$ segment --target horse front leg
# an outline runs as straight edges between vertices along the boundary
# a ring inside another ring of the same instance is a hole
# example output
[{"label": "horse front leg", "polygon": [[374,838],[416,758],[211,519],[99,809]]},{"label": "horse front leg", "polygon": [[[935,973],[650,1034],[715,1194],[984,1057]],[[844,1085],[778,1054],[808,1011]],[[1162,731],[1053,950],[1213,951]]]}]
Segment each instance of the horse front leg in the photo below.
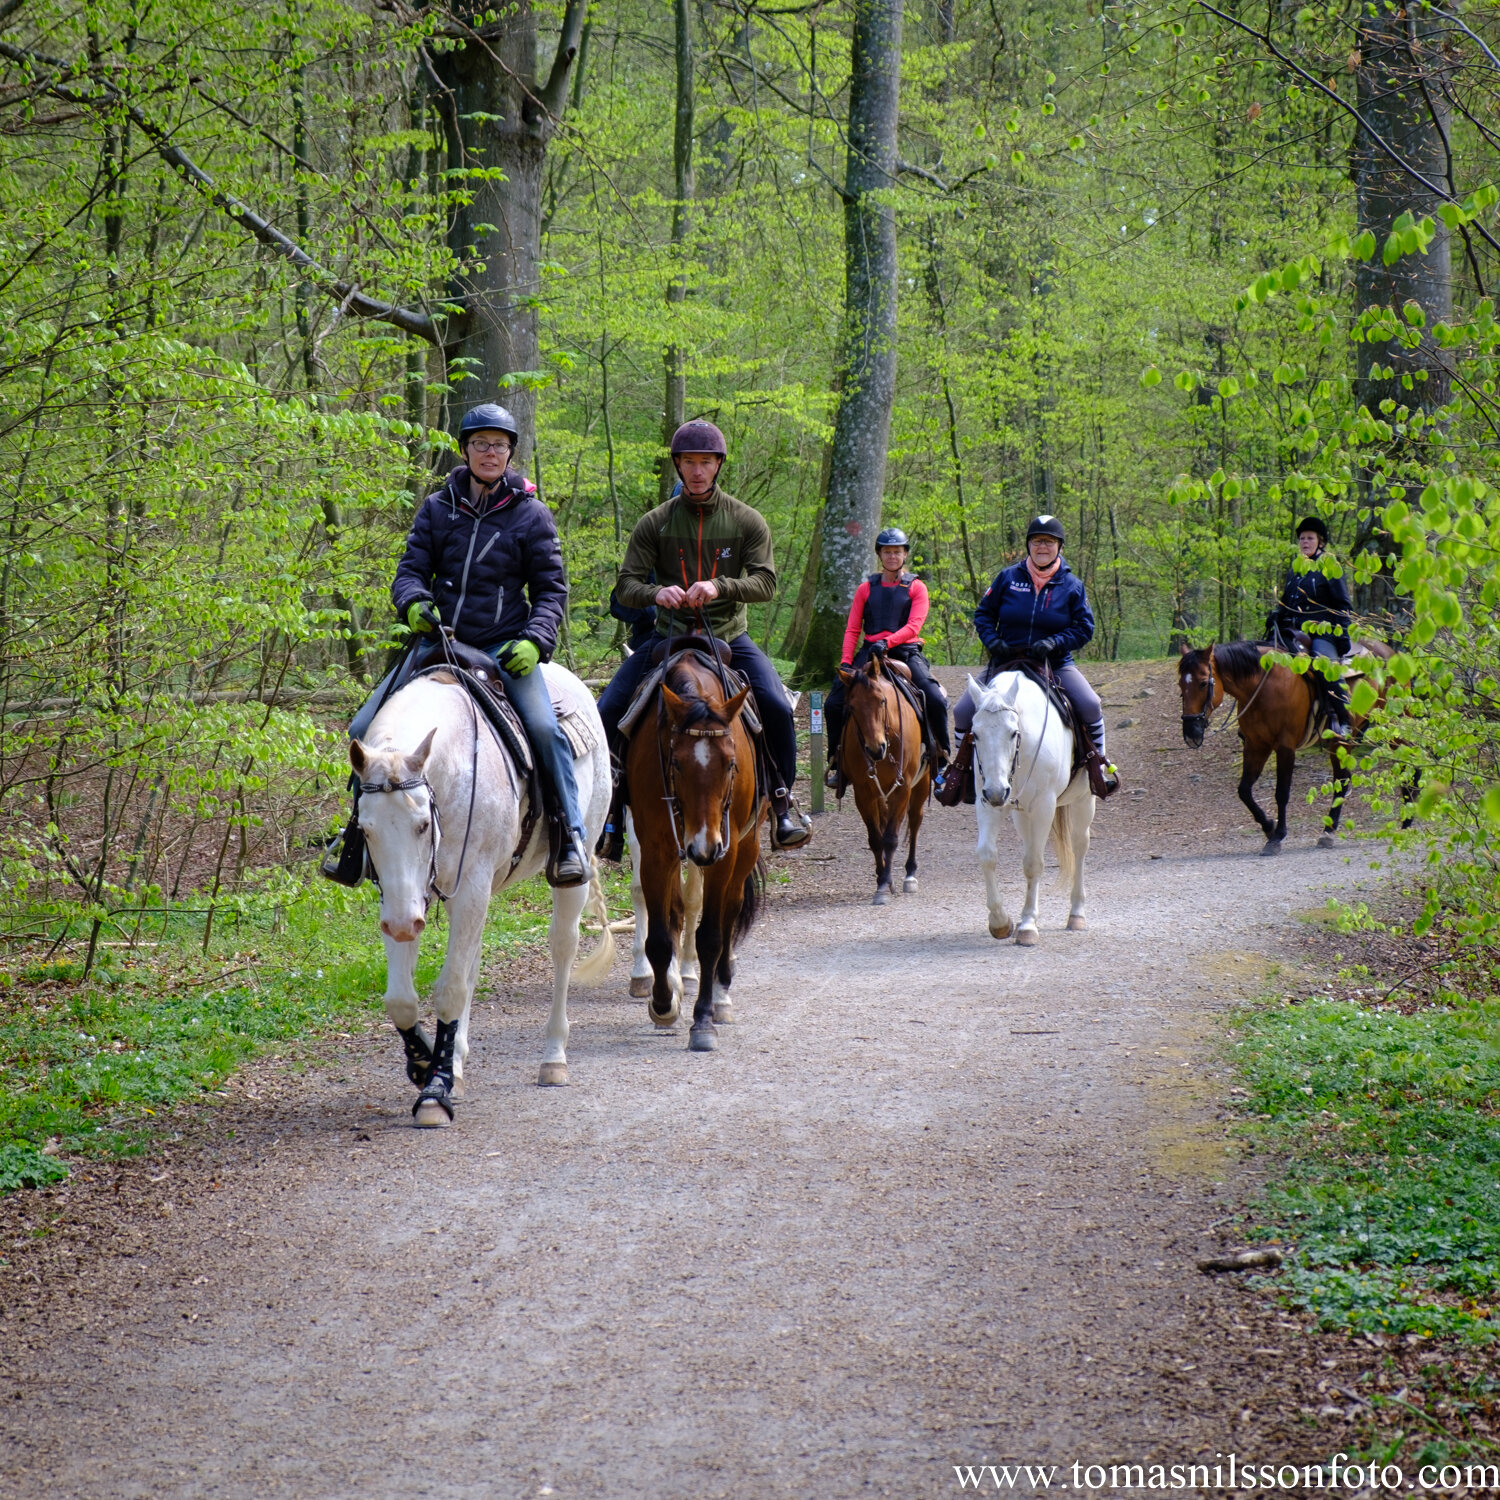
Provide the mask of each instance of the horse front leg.
[{"label": "horse front leg", "polygon": [[988,915],[988,931],[997,941],[1010,937],[1014,929],[1012,921],[1005,912],[997,871],[999,852],[998,848],[1001,819],[1001,811],[981,802],[977,807],[978,837],[977,853],[986,884]]},{"label": "horse front leg", "polygon": [[1014,818],[1023,841],[1023,871],[1027,881],[1025,898],[1019,920],[1016,937],[1017,943],[1024,946],[1034,945],[1038,939],[1038,916],[1040,887],[1044,872],[1045,845],[1055,814],[1055,798],[1048,798],[1031,809],[1015,809]]},{"label": "horse front leg", "polygon": [[441,1128],[452,1124],[454,1113],[455,1057],[461,1024],[469,1008],[478,971],[489,888],[488,881],[480,882],[473,872],[447,904],[449,938],[444,962],[432,992],[437,1021],[432,1047],[431,1072],[413,1110],[414,1124],[420,1128]]},{"label": "horse front leg", "polygon": [[646,938],[648,926],[648,911],[641,882],[641,849],[631,813],[626,809],[626,834],[631,856],[630,882],[634,925],[631,974],[629,992],[632,998],[647,998],[651,993],[652,968],[646,953]]},{"label": "horse front leg", "polygon": [[651,966],[653,980],[647,1011],[653,1023],[663,1029],[674,1026],[679,1018],[682,999],[682,986],[677,956],[682,924],[683,906],[680,869],[676,859],[662,858],[643,861],[642,882],[647,912],[646,954]]},{"label": "horse front leg", "polygon": [[420,941],[398,942],[382,933],[387,957],[387,985],[384,1002],[387,1015],[401,1037],[405,1051],[407,1077],[418,1090],[425,1086],[432,1061],[431,1038],[418,1024],[420,1003],[415,981]]},{"label": "horse front leg", "polygon": [[[553,968],[553,991],[538,1079],[539,1086],[560,1086],[568,1083],[566,1048],[569,1031],[567,1008],[569,980],[579,943],[578,925],[589,896],[589,886],[579,886],[554,889],[549,935],[549,945]],[[606,930],[604,941],[611,941]]]},{"label": "horse front leg", "polygon": [[1287,809],[1292,783],[1295,758],[1295,751],[1278,748],[1276,752],[1276,772],[1275,793],[1277,816],[1274,832],[1268,835],[1269,842],[1261,852],[1267,854],[1279,852],[1287,831]]},{"label": "horse front leg", "polygon": [[711,1051],[717,1048],[715,984],[721,967],[727,957],[733,930],[742,906],[745,883],[752,875],[759,852],[758,842],[747,839],[734,853],[704,873],[702,889],[702,916],[697,929],[696,946],[700,967],[700,981],[689,1039],[689,1049],[693,1051]]},{"label": "horse front leg", "polygon": [[910,796],[907,809],[908,839],[903,894],[915,894],[918,890],[918,866],[916,848],[930,786],[930,773],[924,773]]},{"label": "horse front leg", "polygon": [[[1240,800],[1247,807],[1268,840],[1275,839],[1275,826],[1254,798],[1254,787],[1263,769],[1270,751],[1258,745],[1253,746],[1247,741],[1244,748],[1241,777],[1237,789]],[[1264,853],[1279,853],[1279,846],[1275,849],[1265,849]]]}]

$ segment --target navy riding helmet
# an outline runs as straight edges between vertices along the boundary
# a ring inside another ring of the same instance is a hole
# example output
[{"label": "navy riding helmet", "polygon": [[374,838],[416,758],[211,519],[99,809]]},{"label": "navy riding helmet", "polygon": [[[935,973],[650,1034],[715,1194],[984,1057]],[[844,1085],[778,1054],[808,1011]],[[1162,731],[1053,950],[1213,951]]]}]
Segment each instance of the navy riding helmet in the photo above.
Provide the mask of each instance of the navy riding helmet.
[{"label": "navy riding helmet", "polygon": [[877,551],[888,546],[897,546],[909,550],[910,546],[907,536],[900,528],[890,527],[880,531],[875,541],[875,547]]},{"label": "navy riding helmet", "polygon": [[505,408],[495,403],[483,403],[468,410],[461,419],[458,436],[460,448],[465,447],[467,439],[476,432],[483,430],[498,430],[506,433],[511,439],[513,447],[520,440],[519,428],[513,415]]},{"label": "navy riding helmet", "polygon": [[1035,517],[1029,524],[1025,539],[1028,544],[1034,537],[1043,536],[1055,538],[1061,548],[1065,541],[1065,535],[1062,523],[1055,515],[1043,514]]}]

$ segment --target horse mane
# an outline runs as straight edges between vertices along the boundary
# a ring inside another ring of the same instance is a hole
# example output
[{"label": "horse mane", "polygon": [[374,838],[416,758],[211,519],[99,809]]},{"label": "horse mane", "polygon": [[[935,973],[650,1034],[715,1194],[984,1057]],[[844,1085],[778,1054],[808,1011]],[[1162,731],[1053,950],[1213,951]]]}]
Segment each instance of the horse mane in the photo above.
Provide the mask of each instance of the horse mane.
[{"label": "horse mane", "polygon": [[1261,671],[1261,658],[1266,648],[1263,644],[1244,640],[1240,640],[1213,647],[1216,657],[1224,670],[1237,676],[1249,675]]},{"label": "horse mane", "polygon": [[670,667],[663,682],[686,704],[680,728],[688,729],[706,722],[714,726],[727,726],[728,722],[700,692],[698,682],[682,662],[678,661]]}]

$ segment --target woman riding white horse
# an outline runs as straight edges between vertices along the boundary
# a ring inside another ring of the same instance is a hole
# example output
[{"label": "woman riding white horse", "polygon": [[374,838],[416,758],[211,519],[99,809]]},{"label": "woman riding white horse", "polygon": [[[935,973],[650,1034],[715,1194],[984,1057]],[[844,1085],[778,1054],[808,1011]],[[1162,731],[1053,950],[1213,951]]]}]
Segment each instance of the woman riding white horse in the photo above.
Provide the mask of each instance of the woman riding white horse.
[{"label": "woman riding white horse", "polygon": [[[1001,940],[1015,934],[1016,942],[1027,947],[1037,942],[1039,893],[1047,835],[1052,833],[1062,877],[1071,884],[1068,930],[1081,930],[1086,926],[1083,869],[1096,804],[1084,769],[1074,774],[1072,736],[1039,685],[1026,673],[1006,670],[984,685],[970,675],[967,694],[974,706],[972,725],[979,858],[986,882],[991,936]],[[1027,883],[1025,900],[1017,924],[1006,914],[997,876],[1002,815],[1008,808],[1023,843],[1023,869]]]},{"label": "woman riding white horse", "polygon": [[[359,781],[358,818],[380,893],[380,926],[388,957],[386,1011],[405,1044],[408,1076],[423,1090],[413,1111],[418,1126],[445,1126],[454,1118],[451,1097],[461,1092],[469,1013],[478,972],[487,910],[493,894],[543,871],[549,849],[546,817],[523,818],[524,782],[463,687],[442,673],[415,679],[387,700],[363,739],[351,740],[350,760]],[[567,992],[578,941],[578,921],[587,904],[605,929],[601,941],[573,976],[589,984],[607,975],[615,953],[602,888],[596,874],[588,884],[553,888],[550,934],[554,989],[538,1083],[566,1084]],[[553,663],[536,669],[566,716],[581,716],[593,745],[574,765],[584,831],[591,843],[602,830],[612,784],[608,754],[592,695],[575,676]],[[433,898],[446,902],[450,928],[445,960],[431,994],[438,1024],[430,1044],[418,1025],[419,1000],[415,980],[419,942]]]}]

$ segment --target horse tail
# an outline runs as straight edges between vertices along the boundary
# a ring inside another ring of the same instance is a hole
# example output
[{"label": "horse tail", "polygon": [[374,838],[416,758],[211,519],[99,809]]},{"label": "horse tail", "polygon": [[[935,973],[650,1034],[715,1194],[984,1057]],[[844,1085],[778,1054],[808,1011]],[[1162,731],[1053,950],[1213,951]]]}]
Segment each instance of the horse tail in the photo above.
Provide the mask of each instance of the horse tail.
[{"label": "horse tail", "polygon": [[738,945],[750,931],[759,913],[766,887],[766,868],[764,858],[760,857],[745,880],[740,908],[734,923],[731,940],[732,945]]},{"label": "horse tail", "polygon": [[613,965],[615,954],[614,937],[610,930],[610,922],[607,904],[600,876],[597,871],[590,882],[584,910],[599,923],[601,928],[600,940],[590,952],[575,963],[571,976],[572,982],[584,985],[598,984],[607,977]]},{"label": "horse tail", "polygon": [[1051,831],[1058,864],[1060,885],[1070,886],[1074,878],[1076,865],[1072,835],[1072,822],[1074,811],[1072,805],[1059,803],[1056,808]]}]

